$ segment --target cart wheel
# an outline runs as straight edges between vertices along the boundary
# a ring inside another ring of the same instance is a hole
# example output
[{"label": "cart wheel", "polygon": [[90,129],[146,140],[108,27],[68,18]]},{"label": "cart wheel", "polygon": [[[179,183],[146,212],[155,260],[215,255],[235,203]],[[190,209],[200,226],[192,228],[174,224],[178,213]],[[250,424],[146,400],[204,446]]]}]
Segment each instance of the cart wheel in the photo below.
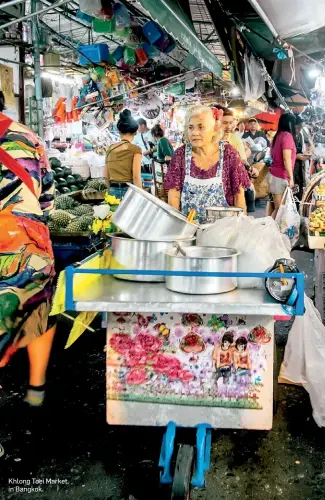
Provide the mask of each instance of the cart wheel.
[{"label": "cart wheel", "polygon": [[189,445],[180,445],[179,447],[177,456],[173,482],[171,500],[190,500],[190,485],[192,474],[193,465],[194,457],[194,448]]},{"label": "cart wheel", "polygon": [[278,407],[278,372],[277,355],[277,351],[275,339],[274,340],[274,344],[273,365],[273,415],[275,415],[277,411]]}]

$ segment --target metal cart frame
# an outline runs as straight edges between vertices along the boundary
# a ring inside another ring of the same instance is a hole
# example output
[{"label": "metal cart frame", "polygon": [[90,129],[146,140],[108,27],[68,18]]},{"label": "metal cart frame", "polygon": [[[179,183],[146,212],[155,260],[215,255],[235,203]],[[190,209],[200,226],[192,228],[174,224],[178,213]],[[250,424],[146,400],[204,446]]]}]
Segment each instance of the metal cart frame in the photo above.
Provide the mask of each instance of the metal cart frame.
[{"label": "metal cart frame", "polygon": [[[205,486],[205,472],[209,470],[212,432],[212,425],[203,422],[196,425],[196,435],[195,458],[194,457],[194,447],[186,445],[180,445],[178,452],[174,474],[172,470],[172,465],[175,454],[175,440],[177,428],[177,422],[170,421],[167,426],[162,443],[158,466],[161,467],[160,484],[173,484],[171,500],[189,499],[189,491],[190,485],[201,488]],[[278,273],[221,273],[170,271],[164,270],[160,271],[154,270],[149,271],[112,269],[81,269],[70,265],[66,270],[66,290],[65,305],[67,311],[80,311],[85,310],[86,302],[75,300],[73,292],[73,284],[74,276],[78,274],[94,274],[111,276],[115,274],[178,276],[217,277],[222,278],[226,277],[245,278],[292,278],[296,280],[296,291],[294,302],[289,305],[280,305],[271,299],[270,305],[276,306],[277,316],[292,316],[296,315],[300,316],[304,314],[304,274]],[[107,307],[107,311],[114,311],[114,301]],[[125,306],[120,304],[119,311],[123,311]],[[193,462],[195,462],[194,474],[192,474],[193,468]],[[86,259],[83,263],[90,260],[93,256]],[[213,309],[213,303],[208,307]],[[174,308],[180,307],[175,303]],[[260,314],[255,311],[255,315]]]}]

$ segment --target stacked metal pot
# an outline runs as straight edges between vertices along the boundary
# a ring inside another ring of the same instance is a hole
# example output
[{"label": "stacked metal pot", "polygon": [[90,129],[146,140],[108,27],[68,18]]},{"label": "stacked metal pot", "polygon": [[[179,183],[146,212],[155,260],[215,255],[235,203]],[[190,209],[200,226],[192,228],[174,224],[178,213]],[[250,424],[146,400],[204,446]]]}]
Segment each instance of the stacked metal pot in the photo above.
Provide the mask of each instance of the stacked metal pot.
[{"label": "stacked metal pot", "polygon": [[[233,249],[209,247],[195,247],[195,235],[200,226],[188,221],[180,212],[148,193],[131,184],[129,189],[115,213],[112,221],[124,232],[117,236],[112,236],[112,257],[111,268],[150,271],[158,270],[200,272],[236,272],[238,252]],[[136,274],[116,274],[115,278],[134,281],[157,282],[166,282],[166,287],[173,291],[189,294],[211,294],[222,293],[235,289],[237,285],[237,279],[231,278],[198,277],[192,276],[171,276]]]}]

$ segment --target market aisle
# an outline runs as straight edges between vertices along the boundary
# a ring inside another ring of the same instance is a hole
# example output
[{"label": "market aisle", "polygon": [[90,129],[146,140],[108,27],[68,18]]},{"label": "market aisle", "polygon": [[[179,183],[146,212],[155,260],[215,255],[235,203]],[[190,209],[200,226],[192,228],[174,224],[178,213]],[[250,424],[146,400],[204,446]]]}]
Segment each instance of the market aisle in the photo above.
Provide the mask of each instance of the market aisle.
[{"label": "market aisle", "polygon": [[[0,460],[0,497],[9,500],[58,500],[64,498],[71,500],[145,500],[160,499],[156,487],[158,478],[157,463],[162,431],[158,429],[132,428],[110,428],[105,422],[105,355],[104,351],[105,333],[83,335],[70,350],[61,351],[69,329],[61,324],[52,360],[50,375],[50,388],[51,397],[48,408],[38,416],[38,424],[33,426],[26,422],[25,430],[21,428],[21,419],[17,423],[15,416],[19,410],[17,393],[21,391],[22,371],[26,369],[24,352],[19,353],[12,366],[5,371],[1,381],[0,416],[0,439],[9,455]],[[212,466],[207,478],[207,489],[192,492],[191,500],[254,500],[260,498],[268,500],[284,497],[288,500],[314,500],[323,498],[325,483],[325,448],[324,433],[317,428],[312,418],[308,397],[303,389],[281,386],[279,407],[272,432],[241,431],[215,432],[212,455]],[[8,479],[27,479],[31,478],[56,480],[60,479],[68,483],[45,485],[42,493],[12,493],[8,491]],[[298,265],[307,275],[307,292],[312,293],[312,253],[294,252]],[[283,355],[289,324],[277,324],[277,335],[279,359]]]}]

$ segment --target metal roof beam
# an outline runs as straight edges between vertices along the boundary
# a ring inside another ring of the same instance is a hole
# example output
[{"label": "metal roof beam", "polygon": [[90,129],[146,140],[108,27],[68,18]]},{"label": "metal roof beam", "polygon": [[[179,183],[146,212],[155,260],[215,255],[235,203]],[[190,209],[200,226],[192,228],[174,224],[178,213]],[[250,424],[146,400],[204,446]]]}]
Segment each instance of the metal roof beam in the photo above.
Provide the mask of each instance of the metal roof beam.
[{"label": "metal roof beam", "polygon": [[[64,18],[73,22],[84,28],[86,28],[91,31],[92,27],[77,18],[71,10],[55,8],[54,10],[64,17]],[[107,40],[116,44],[117,45],[122,45],[122,43],[118,42],[114,39],[104,34],[99,34],[99,35]],[[41,3],[48,6],[52,3],[51,2],[47,0],[40,0]]]},{"label": "metal roof beam", "polygon": [[69,2],[71,0],[58,0],[58,1],[54,3],[50,6],[39,10],[21,17],[9,22],[2,25],[0,25],[0,30],[4,30],[10,26],[35,17],[35,16],[42,15],[49,11],[54,9],[54,8],[65,4]]}]

